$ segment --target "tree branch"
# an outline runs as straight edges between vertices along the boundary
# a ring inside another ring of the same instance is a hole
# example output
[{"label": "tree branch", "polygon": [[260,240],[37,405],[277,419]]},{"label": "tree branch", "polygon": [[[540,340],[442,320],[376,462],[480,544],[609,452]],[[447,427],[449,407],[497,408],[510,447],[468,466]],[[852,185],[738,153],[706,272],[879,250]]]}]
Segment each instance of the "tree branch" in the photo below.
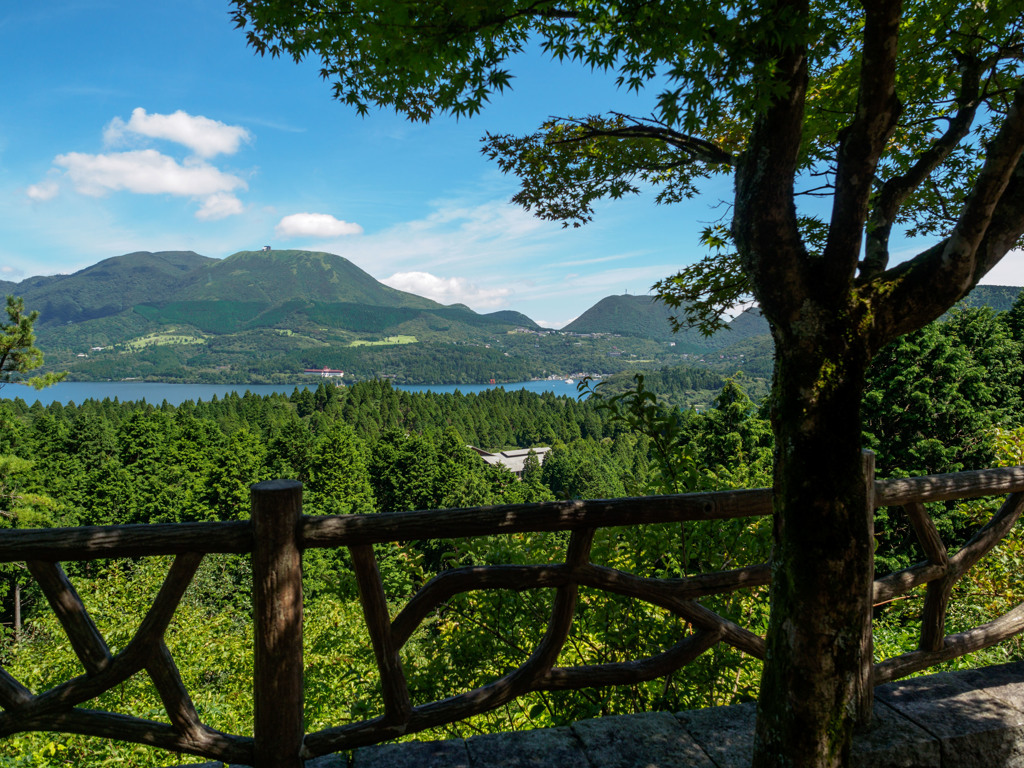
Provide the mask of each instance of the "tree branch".
[{"label": "tree branch", "polygon": [[946,239],[910,260],[887,271],[871,282],[875,294],[888,294],[884,301],[876,302],[873,344],[876,349],[900,335],[933,320],[968,292],[1018,241],[1024,232],[1024,79],[1019,83],[1003,126],[987,145],[986,157],[973,189],[952,232]]},{"label": "tree branch", "polygon": [[841,132],[830,226],[822,260],[831,279],[848,282],[854,275],[874,179],[880,157],[897,124],[902,107],[895,93],[899,26],[901,18],[901,2],[865,1],[865,26],[857,110],[854,120]]},{"label": "tree branch", "polygon": [[450,38],[467,34],[474,34],[489,28],[499,28],[515,19],[530,17],[545,19],[577,19],[581,16],[579,12],[556,7],[546,8],[541,7],[552,4],[549,0],[537,0],[525,7],[508,13],[502,13],[496,12],[481,19],[479,23],[459,26],[450,21],[446,25],[434,24],[423,24],[393,25],[393,27],[414,30],[422,32],[431,31],[440,32]]},{"label": "tree branch", "polygon": [[627,118],[635,121],[633,125],[613,129],[597,128],[585,123],[578,123],[587,130],[581,135],[554,141],[554,144],[579,142],[601,137],[614,138],[633,138],[657,140],[679,149],[694,159],[714,164],[732,165],[735,160],[734,155],[711,142],[694,136],[683,134],[665,127],[641,124],[634,118]]},{"label": "tree branch", "polygon": [[955,115],[950,119],[946,132],[932,143],[906,173],[887,180],[882,187],[870,216],[866,237],[866,254],[861,266],[860,280],[868,280],[885,270],[889,259],[888,244],[891,231],[900,207],[907,197],[923,184],[937,167],[946,160],[959,143],[967,136],[977,111],[981,86],[982,62],[973,58],[964,62],[960,91],[957,100],[958,108]]},{"label": "tree branch", "polygon": [[807,254],[800,234],[793,193],[802,138],[808,79],[805,34],[792,35],[801,41],[787,44],[782,40],[787,24],[806,24],[808,9],[807,0],[780,0],[776,3],[765,3],[763,15],[777,34],[758,44],[762,49],[752,53],[752,59],[774,64],[773,78],[763,85],[764,96],[770,99],[767,109],[754,120],[747,148],[737,162],[735,204],[732,233],[744,271],[750,276],[753,289],[764,313],[776,327],[788,326],[796,309],[791,300],[809,294],[801,265],[805,263]]}]

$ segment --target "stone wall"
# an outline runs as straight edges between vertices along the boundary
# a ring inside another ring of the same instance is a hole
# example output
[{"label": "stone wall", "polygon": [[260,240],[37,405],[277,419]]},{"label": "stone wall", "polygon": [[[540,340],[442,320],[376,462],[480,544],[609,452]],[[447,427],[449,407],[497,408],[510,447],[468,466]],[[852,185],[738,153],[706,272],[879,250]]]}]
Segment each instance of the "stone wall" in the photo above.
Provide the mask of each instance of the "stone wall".
[{"label": "stone wall", "polygon": [[[333,755],[307,762],[308,768],[748,768],[753,737],[754,704],[745,704],[675,713],[651,713],[586,720],[570,726],[522,732],[480,735],[463,740],[411,742],[360,748],[352,755]],[[855,737],[852,765],[857,768],[1024,768],[1024,662],[971,670],[935,674],[880,686],[876,690],[873,726]]]}]

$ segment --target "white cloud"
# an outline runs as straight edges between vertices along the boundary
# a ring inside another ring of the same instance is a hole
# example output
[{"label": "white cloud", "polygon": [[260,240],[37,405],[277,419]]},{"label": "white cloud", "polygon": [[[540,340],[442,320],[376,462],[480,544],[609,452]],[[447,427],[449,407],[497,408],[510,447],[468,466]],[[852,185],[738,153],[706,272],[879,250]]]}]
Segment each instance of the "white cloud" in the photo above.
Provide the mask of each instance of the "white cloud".
[{"label": "white cloud", "polygon": [[298,213],[286,216],[280,220],[275,229],[276,234],[281,237],[301,237],[328,238],[359,234],[363,232],[362,227],[356,223],[348,222],[338,219],[331,215],[318,213]]},{"label": "white cloud", "polygon": [[630,254],[617,254],[615,255],[584,259],[573,260],[550,264],[550,266],[561,268],[575,266],[582,266],[624,259],[629,258]]},{"label": "white cloud", "polygon": [[251,141],[251,134],[243,127],[230,125],[201,116],[194,116],[180,110],[168,115],[148,113],[140,107],[133,110],[131,117],[127,123],[119,117],[115,117],[104,131],[104,140],[108,145],[120,143],[128,134],[171,141],[187,147],[200,157],[210,158],[218,154],[235,154],[242,143]]},{"label": "white cloud", "polygon": [[557,329],[561,328],[569,324],[579,317],[578,315],[572,317],[567,320],[561,321],[535,320],[536,324],[542,327],[542,328]]},{"label": "white cloud", "polygon": [[92,197],[101,197],[113,191],[127,191],[139,194],[162,194],[199,198],[203,202],[196,216],[203,220],[214,220],[241,213],[244,206],[231,192],[248,187],[241,178],[224,172],[201,160],[191,159],[181,163],[153,149],[127,152],[102,154],[69,153],[57,156],[54,161],[55,166],[64,168],[76,191]]},{"label": "white cloud", "polygon": [[207,221],[212,220],[217,220],[242,213],[244,209],[240,200],[231,193],[215,193],[205,198],[200,208],[195,214],[198,219]]},{"label": "white cloud", "polygon": [[242,142],[251,140],[250,132],[239,126],[232,126],[201,116],[192,116],[180,110],[170,115],[148,114],[141,108],[136,108],[127,122],[116,116],[107,127],[103,136],[109,145],[130,137],[143,137],[169,140],[190,149],[191,153],[182,161],[151,148],[95,154],[71,152],[55,156],[49,179],[26,188],[27,197],[40,202],[54,197],[60,189],[59,179],[66,178],[77,193],[92,197],[102,197],[117,190],[138,194],[192,197],[201,204],[195,215],[200,220],[215,220],[243,213],[244,206],[234,193],[240,189],[247,189],[247,183],[240,177],[216,167],[207,160],[215,155],[236,153]]},{"label": "white cloud", "polygon": [[537,299],[545,299],[566,298],[574,296],[592,295],[600,298],[604,296],[626,292],[641,295],[648,294],[651,285],[659,279],[672,272],[674,268],[672,264],[647,264],[642,266],[613,269],[586,274],[580,273],[562,274],[559,282],[547,281],[537,286],[531,295]]},{"label": "white cloud", "polygon": [[187,161],[183,164],[152,149],[126,152],[94,155],[75,152],[59,155],[54,160],[55,165],[65,168],[77,191],[90,196],[99,197],[111,191],[124,190],[144,194],[168,194],[182,196],[205,196],[247,187],[242,179],[224,172],[202,161]]},{"label": "white cloud", "polygon": [[[602,240],[598,230],[565,230],[556,223],[543,221],[501,199],[481,202],[437,200],[426,216],[352,238],[318,242],[317,248],[344,256],[390,286],[423,295],[444,303],[464,303],[483,312],[510,306],[531,316],[547,317],[546,327],[559,327],[602,297],[628,288],[632,292],[646,292],[655,281],[678,270],[678,263],[649,264],[653,257],[645,251],[621,250]],[[571,259],[589,267],[592,261],[610,262],[621,268],[570,275],[563,262]]]},{"label": "white cloud", "polygon": [[31,185],[26,189],[26,193],[29,198],[35,201],[46,201],[52,199],[59,193],[59,186],[55,180],[46,180],[37,184]]},{"label": "white cloud", "polygon": [[1009,253],[988,273],[980,280],[980,284],[1014,286],[1024,286],[1024,251],[1017,250]]},{"label": "white cloud", "polygon": [[459,201],[436,201],[434,210],[422,218],[397,224],[359,238],[320,243],[318,248],[343,255],[376,275],[412,271],[457,272],[462,274],[485,271],[487,280],[492,281],[497,269],[512,269],[521,280],[525,261],[534,257],[545,257],[555,242],[561,240],[565,232],[558,224],[542,221],[504,201],[494,200],[472,206]]},{"label": "white cloud", "polygon": [[393,288],[429,298],[444,304],[462,303],[479,308],[491,308],[504,305],[511,292],[508,288],[481,288],[466,279],[458,277],[442,278],[426,272],[400,272],[382,280],[383,283]]}]

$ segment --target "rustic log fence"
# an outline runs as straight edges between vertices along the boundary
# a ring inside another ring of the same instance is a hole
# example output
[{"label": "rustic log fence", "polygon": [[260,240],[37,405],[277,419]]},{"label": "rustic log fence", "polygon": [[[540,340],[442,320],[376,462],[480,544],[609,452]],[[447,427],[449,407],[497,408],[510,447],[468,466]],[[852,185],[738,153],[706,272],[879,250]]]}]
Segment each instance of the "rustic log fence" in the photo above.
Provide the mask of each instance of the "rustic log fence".
[{"label": "rustic log fence", "polygon": [[[766,516],[773,511],[769,489],[670,496],[563,502],[370,515],[302,516],[300,483],[278,480],[252,486],[252,521],[2,531],[0,535],[0,562],[27,561],[86,672],[36,695],[0,668],[0,736],[39,729],[114,738],[259,768],[299,768],[305,759],[374,743],[456,721],[498,707],[527,692],[637,683],[670,674],[720,641],[760,659],[764,654],[764,639],[696,602],[702,597],[770,583],[768,564],[674,579],[645,578],[591,563],[590,548],[595,531],[602,527]],[[875,605],[927,584],[919,648],[863,669],[861,715],[869,711],[871,687],[999,642],[1024,630],[1024,602],[992,622],[958,634],[945,635],[945,618],[954,583],[1010,531],[1024,508],[1024,466],[895,480],[873,480],[873,459],[865,457],[865,480],[869,488],[868,525],[876,507],[903,507],[928,560],[873,580]],[[164,639],[165,632],[204,555],[214,553],[253,553],[255,638],[254,737],[220,733],[201,722]],[[412,706],[399,652],[425,617],[452,597],[473,589],[555,589],[552,613],[546,631],[529,658],[516,670],[479,688],[439,701]],[[348,547],[381,680],[384,715],[307,734],[303,730],[302,604],[301,551],[326,547]],[[551,564],[478,566],[443,571],[425,584],[392,620],[372,547],[376,543],[453,538],[540,531],[571,531],[564,562]],[[580,585],[645,601],[683,618],[692,631],[662,653],[635,661],[563,668],[554,665],[570,631]],[[112,655],[59,562],[176,554],[162,586],[132,641]],[[924,506],[926,502],[1010,494],[993,518],[954,554],[949,554]],[[79,707],[143,670],[152,679],[167,713],[167,723]],[[870,617],[865,617],[864,648],[871,648]]]}]

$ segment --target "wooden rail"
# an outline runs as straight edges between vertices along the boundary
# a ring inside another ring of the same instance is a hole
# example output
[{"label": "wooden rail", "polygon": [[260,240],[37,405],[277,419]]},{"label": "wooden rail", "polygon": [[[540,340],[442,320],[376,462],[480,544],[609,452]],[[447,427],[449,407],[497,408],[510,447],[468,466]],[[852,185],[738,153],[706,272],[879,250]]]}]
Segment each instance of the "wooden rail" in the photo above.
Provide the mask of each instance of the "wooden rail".
[{"label": "wooden rail", "polygon": [[[768,564],[674,579],[645,578],[591,563],[590,549],[595,531],[603,527],[764,516],[772,513],[772,494],[766,489],[713,493],[366,515],[311,517],[301,515],[301,484],[289,481],[272,481],[252,486],[252,521],[0,531],[0,562],[27,561],[86,672],[36,695],[0,668],[0,736],[31,730],[49,730],[114,738],[256,767],[299,768],[306,759],[448,724],[497,707],[528,692],[636,683],[667,675],[723,642],[757,658],[764,658],[764,639],[702,605],[699,598],[770,583]],[[873,581],[875,604],[927,584],[919,649],[865,668],[861,688],[861,717],[869,704],[871,687],[1004,640],[1024,630],[1024,602],[992,622],[959,634],[945,635],[946,612],[954,583],[1009,532],[1024,510],[1024,466],[895,480],[873,480],[873,461],[865,459],[865,483],[874,483],[868,525],[876,507],[902,505],[928,559]],[[254,737],[224,734],[201,722],[163,637],[185,591],[206,553],[253,553],[255,637]],[[555,589],[555,597],[546,631],[529,657],[519,668],[474,690],[427,704],[412,705],[399,653],[428,615],[456,595],[478,589]],[[301,550],[319,547],[348,547],[380,677],[384,714],[370,720],[303,733]],[[564,561],[550,564],[477,566],[442,571],[424,585],[392,619],[371,544],[537,531],[571,531]],[[642,600],[679,616],[689,629],[674,645],[652,657],[623,662],[562,668],[554,665],[570,633],[579,586]],[[60,566],[60,561],[176,554],[166,579],[134,638],[113,655]],[[928,502],[1011,494],[994,517],[952,556],[923,506]],[[167,714],[167,723],[83,708],[84,703],[143,671],[153,680]],[[865,618],[865,650],[871,647],[870,616]]]}]

